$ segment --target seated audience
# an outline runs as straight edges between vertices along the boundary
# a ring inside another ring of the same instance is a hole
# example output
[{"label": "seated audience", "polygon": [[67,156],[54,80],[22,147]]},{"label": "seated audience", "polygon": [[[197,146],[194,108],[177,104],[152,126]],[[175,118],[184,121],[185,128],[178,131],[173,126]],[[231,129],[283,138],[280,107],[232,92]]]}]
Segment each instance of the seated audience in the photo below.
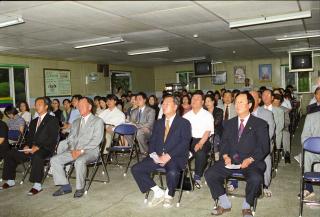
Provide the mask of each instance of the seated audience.
[{"label": "seated audience", "polygon": [[315,102],[314,103],[307,106],[307,114],[309,114],[320,111],[320,87],[317,87],[315,91],[314,90],[314,94]]},{"label": "seated audience", "polygon": [[155,110],[155,119],[156,121],[159,113],[159,109],[160,110],[157,97],[154,95],[150,95],[148,99],[148,104],[147,102],[148,106],[149,106]]},{"label": "seated audience", "polygon": [[82,97],[81,95],[73,95],[71,101],[72,106],[72,110],[71,110],[68,122],[65,122],[61,129],[62,129],[61,133],[65,135],[66,138],[69,133],[72,126],[73,121],[74,121],[80,117],[80,114],[78,109],[78,105],[79,101]]},{"label": "seated audience", "polygon": [[193,153],[195,161],[195,171],[194,176],[195,186],[200,189],[201,187],[201,180],[204,171],[206,167],[208,158],[208,154],[211,149],[211,145],[209,139],[210,136],[214,134],[214,120],[212,114],[203,108],[204,102],[204,97],[202,91],[197,91],[192,94],[191,102],[192,110],[187,113],[183,116],[186,119],[191,123],[192,131],[191,152]]},{"label": "seated audience", "polygon": [[36,111],[40,116],[32,120],[29,127],[29,132],[27,140],[27,143],[23,149],[25,151],[21,152],[16,150],[10,150],[7,154],[4,159],[4,165],[2,177],[5,182],[0,189],[7,189],[12,187],[15,185],[16,171],[17,166],[31,158],[31,170],[29,180],[30,182],[34,183],[33,187],[28,193],[29,196],[32,196],[42,191],[42,187],[41,183],[44,175],[44,167],[45,159],[53,155],[57,143],[59,128],[58,120],[54,117],[48,114],[48,109],[49,105],[47,100],[43,97],[40,97],[35,100],[35,107]]},{"label": "seated audience", "polygon": [[107,103],[106,105],[107,99],[106,97],[100,97],[99,101],[100,109],[100,113],[101,113],[107,109]]},{"label": "seated audience", "polygon": [[0,162],[5,157],[7,152],[9,151],[8,134],[8,128],[7,124],[3,121],[2,122],[3,116],[3,114],[0,110]]},{"label": "seated audience", "polygon": [[[269,135],[267,122],[250,114],[253,110],[254,100],[252,96],[246,92],[241,92],[235,99],[235,104],[237,116],[231,119],[225,123],[225,127],[223,133],[221,147],[221,160],[208,169],[205,174],[206,180],[211,192],[212,197],[214,200],[218,199],[220,204],[212,210],[212,215],[220,215],[231,210],[231,204],[225,192],[224,185],[224,180],[234,172],[240,172],[244,175],[246,182],[246,196],[242,206],[242,215],[248,217],[252,217],[251,205],[253,206],[255,197],[259,196],[265,168],[265,164],[264,160],[269,152]],[[240,165],[240,169],[233,170],[226,168],[232,164]]]},{"label": "seated audience", "polygon": [[107,102],[107,109],[100,113],[99,117],[104,121],[106,133],[105,134],[106,142],[105,147],[106,149],[110,147],[112,140],[113,134],[115,127],[121,124],[125,123],[125,116],[123,112],[119,110],[116,106],[117,101],[117,97],[113,94],[110,94],[106,96]]},{"label": "seated audience", "polygon": [[59,99],[53,99],[51,105],[52,111],[55,115],[55,116],[59,122],[60,123],[61,123],[62,117],[62,110],[60,108],[60,103]]},{"label": "seated audience", "polygon": [[[131,170],[134,178],[143,194],[151,189],[154,193],[153,199],[148,204],[151,208],[162,203],[165,208],[169,208],[172,207],[174,193],[176,188],[178,185],[181,174],[181,170],[185,169],[188,159],[189,147],[191,136],[191,127],[189,121],[176,114],[179,103],[177,98],[174,98],[171,94],[164,97],[162,105],[164,116],[163,118],[156,121],[152,132],[152,136],[150,140],[149,153],[157,156],[156,160],[148,156],[138,163],[133,166]],[[153,180],[150,176],[151,173],[162,167],[166,169],[166,174],[167,190],[164,192]]]},{"label": "seated audience", "polygon": [[95,96],[94,99],[94,105],[96,109],[95,115],[98,116],[101,112],[100,102],[99,102],[101,97],[99,96]]},{"label": "seated audience", "polygon": [[183,95],[181,99],[181,104],[180,104],[178,112],[179,112],[180,116],[182,116],[188,112],[192,109],[191,104],[191,100],[189,96],[187,95]]},{"label": "seated audience", "polygon": [[222,108],[224,112],[223,116],[223,120],[228,120],[236,116],[235,107],[233,103],[233,99],[232,92],[228,90],[226,90],[223,95],[223,106]]},{"label": "seated audience", "polygon": [[85,181],[87,170],[87,163],[96,160],[99,154],[99,149],[104,133],[104,125],[102,119],[92,114],[93,102],[90,98],[84,97],[78,102],[78,107],[81,117],[75,120],[72,125],[70,134],[64,142],[67,144],[66,148],[60,153],[51,158],[51,164],[54,183],[60,187],[57,191],[53,193],[53,196],[60,196],[72,192],[72,188],[68,181],[64,168],[65,164],[69,163],[74,161],[74,165],[76,173],[76,190],[73,197],[77,198],[82,197],[84,193]]},{"label": "seated audience", "polygon": [[64,108],[62,112],[62,116],[61,118],[63,126],[64,124],[69,122],[71,111],[72,111],[71,102],[69,99],[64,99],[63,102],[63,108]]},{"label": "seated audience", "polygon": [[[138,130],[137,133],[136,138],[138,142],[141,154],[142,153],[147,154],[148,150],[148,145],[152,130],[153,125],[155,121],[155,110],[146,105],[146,103],[147,97],[145,93],[141,92],[136,95],[136,100],[138,108],[134,110],[132,110],[129,121],[137,126]],[[131,136],[127,136],[125,137],[127,140],[129,145],[133,145],[133,137]]]},{"label": "seated audience", "polygon": [[136,95],[134,94],[132,94],[130,99],[130,103],[131,105],[127,110],[126,116],[127,120],[130,120],[130,118],[132,111],[138,107],[136,100]]},{"label": "seated audience", "polygon": [[[7,122],[8,127],[9,131],[18,131],[21,133],[19,134],[23,134],[25,126],[25,121],[22,117],[18,115],[18,112],[15,107],[11,106],[7,106],[4,111],[4,113],[9,119]],[[10,132],[9,133],[9,140],[17,141],[19,135],[14,135],[16,134],[10,135]]]},{"label": "seated audience", "polygon": [[19,107],[19,116],[21,116],[25,121],[26,125],[30,125],[29,124],[31,121],[32,116],[31,115],[29,106],[27,102],[25,101],[21,101],[19,104],[18,109]]}]

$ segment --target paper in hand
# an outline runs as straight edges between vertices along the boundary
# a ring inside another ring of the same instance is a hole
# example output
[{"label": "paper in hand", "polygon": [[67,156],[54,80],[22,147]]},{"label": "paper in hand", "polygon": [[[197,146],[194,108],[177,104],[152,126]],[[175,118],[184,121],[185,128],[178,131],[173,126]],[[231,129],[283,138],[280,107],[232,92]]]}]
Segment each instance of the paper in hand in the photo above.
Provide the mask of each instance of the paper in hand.
[{"label": "paper in hand", "polygon": [[239,164],[233,164],[229,165],[226,165],[225,168],[230,169],[240,169],[241,167],[241,165]]},{"label": "paper in hand", "polygon": [[29,152],[33,150],[31,149],[22,149],[17,151],[21,152]]},{"label": "paper in hand", "polygon": [[153,159],[155,163],[160,164],[158,163],[162,163],[159,158],[159,157],[156,152],[152,152],[154,153],[149,154],[150,158],[152,158]]}]

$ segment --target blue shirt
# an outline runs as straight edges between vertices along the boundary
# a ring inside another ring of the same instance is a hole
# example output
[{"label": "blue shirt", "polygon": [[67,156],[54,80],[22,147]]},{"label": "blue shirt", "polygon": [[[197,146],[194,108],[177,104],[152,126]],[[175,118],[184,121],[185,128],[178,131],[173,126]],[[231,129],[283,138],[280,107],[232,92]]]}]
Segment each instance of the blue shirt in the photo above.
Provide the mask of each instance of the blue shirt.
[{"label": "blue shirt", "polygon": [[74,120],[78,119],[79,117],[80,119],[80,113],[78,109],[72,109],[70,115],[70,117],[68,123],[72,124]]}]

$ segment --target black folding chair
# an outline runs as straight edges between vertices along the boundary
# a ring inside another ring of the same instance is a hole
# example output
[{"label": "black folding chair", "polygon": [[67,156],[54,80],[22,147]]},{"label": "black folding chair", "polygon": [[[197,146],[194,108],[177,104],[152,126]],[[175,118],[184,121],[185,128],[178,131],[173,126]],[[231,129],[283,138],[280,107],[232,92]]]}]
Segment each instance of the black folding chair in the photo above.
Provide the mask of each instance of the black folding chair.
[{"label": "black folding chair", "polygon": [[315,205],[320,205],[320,201],[313,201],[305,200],[304,197],[304,187],[305,183],[316,184],[320,185],[320,172],[314,172],[314,165],[320,162],[314,162],[311,169],[311,172],[304,172],[305,155],[305,151],[320,155],[320,137],[310,137],[304,142],[302,150],[302,163],[301,167],[300,188],[300,203],[299,216],[302,217],[303,207],[304,203]]},{"label": "black folding chair", "polygon": [[[136,143],[136,138],[137,128],[135,125],[129,124],[120,124],[114,129],[114,133],[111,144],[111,147],[107,148],[108,153],[106,155],[107,162],[114,154],[116,161],[116,163],[119,164],[117,157],[119,153],[125,154],[123,153],[129,153],[129,159],[126,165],[125,171],[123,175],[126,176],[129,167],[133,158],[133,153],[135,152],[136,157],[138,162],[139,162],[139,154],[138,147]],[[123,141],[121,137],[123,137],[127,135],[132,136],[134,137],[133,142],[134,140],[134,144],[131,146],[124,146]]]},{"label": "black folding chair", "polygon": [[[100,182],[105,183],[103,184],[109,183],[110,180],[106,165],[106,163],[103,157],[103,153],[105,145],[105,140],[103,139],[99,146],[99,153],[97,159],[91,162],[87,163],[87,171],[86,180],[85,178],[86,183],[85,185],[86,187],[85,194],[87,194],[93,181],[96,182]],[[106,179],[95,179],[96,174],[98,170],[102,164],[103,170],[102,176],[106,176]],[[67,179],[74,178],[75,177],[71,177],[72,174],[74,170],[74,162],[76,161],[73,161],[69,163],[70,167],[69,173],[67,175]],[[90,172],[89,169],[91,167],[93,167],[93,171],[92,169],[91,174],[88,173]],[[88,184],[87,186],[87,182],[88,180]]]},{"label": "black folding chair", "polygon": [[[174,190],[179,191],[178,202],[176,203],[176,207],[180,207],[181,197],[182,199],[182,194],[184,190],[183,188],[185,183],[186,183],[186,179],[188,179],[188,186],[190,182],[190,190],[193,191],[194,189],[193,181],[190,167],[190,163],[189,160],[185,167],[181,172],[181,176],[179,186]],[[158,175],[160,180],[160,187],[164,189],[163,179],[162,176],[166,174],[166,169],[164,168],[160,168],[151,174],[152,179],[154,179],[155,175]],[[148,191],[147,193],[146,191],[144,203],[147,203],[150,191]],[[188,177],[187,178],[187,173],[190,176]]]}]

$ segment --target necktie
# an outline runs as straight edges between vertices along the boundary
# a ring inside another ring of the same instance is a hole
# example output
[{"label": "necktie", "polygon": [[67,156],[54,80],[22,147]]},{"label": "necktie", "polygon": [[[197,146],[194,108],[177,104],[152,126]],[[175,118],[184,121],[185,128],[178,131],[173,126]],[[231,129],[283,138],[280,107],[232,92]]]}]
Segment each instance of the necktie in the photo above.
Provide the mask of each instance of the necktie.
[{"label": "necktie", "polygon": [[41,119],[41,115],[40,117],[39,115],[38,120],[36,127],[36,133],[37,131],[37,130],[40,125],[42,120]]},{"label": "necktie", "polygon": [[137,123],[140,123],[141,115],[142,112],[140,108],[139,111],[137,118]]},{"label": "necktie", "polygon": [[166,121],[165,127],[164,142],[165,142],[170,129],[170,121],[168,118]]},{"label": "necktie", "polygon": [[78,136],[80,132],[80,131],[83,127],[85,124],[85,119],[82,117],[81,119],[77,133]]},{"label": "necktie", "polygon": [[229,118],[229,107],[227,104],[224,117],[224,120],[228,120]]},{"label": "necktie", "polygon": [[244,123],[243,125],[244,119],[240,119],[240,125],[238,133],[238,141],[239,141],[243,132],[244,128]]}]

